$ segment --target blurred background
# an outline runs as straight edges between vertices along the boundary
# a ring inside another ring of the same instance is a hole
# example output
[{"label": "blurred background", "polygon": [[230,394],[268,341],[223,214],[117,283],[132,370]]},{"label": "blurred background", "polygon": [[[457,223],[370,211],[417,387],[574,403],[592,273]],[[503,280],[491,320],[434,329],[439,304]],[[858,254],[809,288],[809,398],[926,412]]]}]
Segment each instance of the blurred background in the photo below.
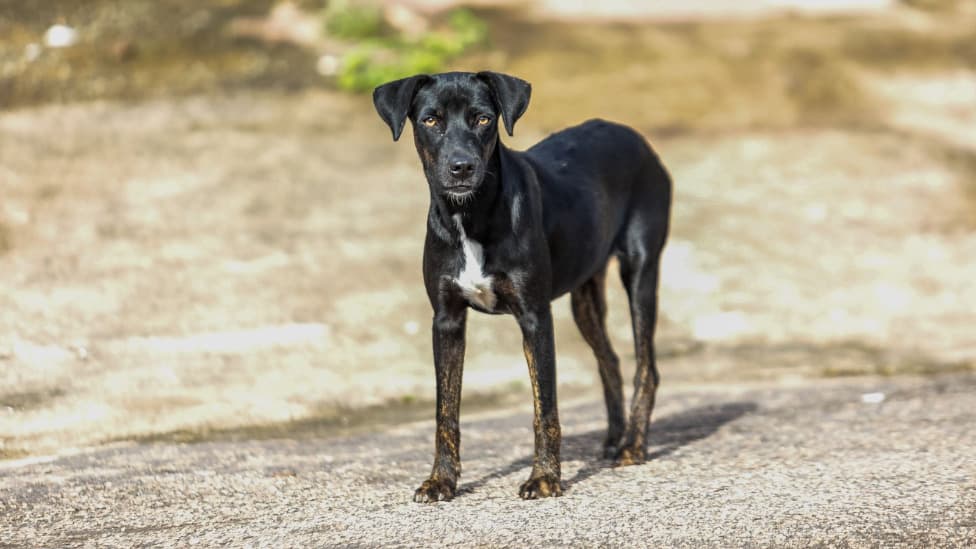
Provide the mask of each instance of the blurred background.
[{"label": "blurred background", "polygon": [[[523,149],[551,132],[596,115],[630,124],[648,136],[676,180],[672,233],[663,265],[658,353],[664,391],[687,384],[798,383],[815,376],[920,375],[976,369],[976,2],[969,0],[684,0],[587,2],[564,0],[205,0],[0,0],[0,460],[122,440],[175,440],[333,433],[382,422],[431,417],[434,386],[429,334],[430,312],[419,273],[428,195],[410,136],[395,145],[373,109],[368,91],[381,82],[419,72],[492,69],[517,75],[533,83],[533,101],[508,145]],[[519,333],[511,318],[470,316],[463,405],[467,410],[530,399]],[[600,397],[595,363],[562,299],[554,305],[561,397]],[[609,328],[629,379],[634,358],[624,296],[612,266]]]}]

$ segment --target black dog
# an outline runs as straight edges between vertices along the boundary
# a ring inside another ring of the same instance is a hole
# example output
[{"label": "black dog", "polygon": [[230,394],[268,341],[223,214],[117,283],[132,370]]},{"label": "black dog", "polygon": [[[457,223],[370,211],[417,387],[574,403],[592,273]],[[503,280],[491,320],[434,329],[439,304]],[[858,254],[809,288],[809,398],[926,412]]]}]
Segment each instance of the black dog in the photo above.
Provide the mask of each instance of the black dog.
[{"label": "black dog", "polygon": [[[486,313],[514,315],[520,327],[534,395],[535,455],[531,474],[518,493],[525,499],[560,495],[560,427],[557,411],[554,340],[550,301],[570,291],[574,319],[597,358],[605,396],[609,427],[603,450],[620,465],[640,463],[645,459],[645,438],[659,380],[654,355],[653,336],[656,324],[659,259],[668,231],[671,190],[670,177],[647,142],[633,129],[596,119],[554,134],[523,153],[510,150],[500,142],[497,123],[500,116],[509,135],[528,105],[531,87],[521,79],[493,72],[420,75],[388,83],[374,90],[374,105],[397,141],[409,116],[413,125],[415,142],[429,186],[430,198],[423,266],[425,284],[433,311],[433,350],[437,384],[435,458],[431,475],[415,492],[415,502],[450,500],[455,494],[459,472],[459,412],[467,307]],[[618,258],[622,280],[629,296],[637,361],[630,421],[625,428],[621,372],[605,328],[604,276],[611,255]]]}]

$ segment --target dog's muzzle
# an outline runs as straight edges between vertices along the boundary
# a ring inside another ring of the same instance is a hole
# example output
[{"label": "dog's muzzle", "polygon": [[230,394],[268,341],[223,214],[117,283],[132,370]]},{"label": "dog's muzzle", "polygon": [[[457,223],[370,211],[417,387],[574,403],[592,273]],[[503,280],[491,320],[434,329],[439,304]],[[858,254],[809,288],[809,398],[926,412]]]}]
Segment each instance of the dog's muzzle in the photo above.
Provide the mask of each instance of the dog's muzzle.
[{"label": "dog's muzzle", "polygon": [[458,181],[464,181],[470,179],[477,167],[477,159],[472,157],[458,156],[454,156],[449,161],[449,172],[453,180]]}]

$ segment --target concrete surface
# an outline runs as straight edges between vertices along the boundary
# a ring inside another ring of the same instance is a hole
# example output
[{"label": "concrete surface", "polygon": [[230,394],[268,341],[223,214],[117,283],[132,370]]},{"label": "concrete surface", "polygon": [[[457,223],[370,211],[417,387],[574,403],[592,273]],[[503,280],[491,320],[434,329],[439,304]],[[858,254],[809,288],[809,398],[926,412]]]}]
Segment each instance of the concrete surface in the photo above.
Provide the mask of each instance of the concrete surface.
[{"label": "concrete surface", "polygon": [[922,378],[867,378],[809,381],[791,385],[664,387],[652,431],[651,461],[642,466],[614,469],[597,457],[604,421],[599,401],[563,402],[565,497],[522,502],[515,492],[529,470],[531,450],[531,415],[527,407],[463,416],[461,493],[454,501],[429,505],[412,503],[411,493],[430,469],[432,422],[413,423],[353,437],[119,446],[58,458],[38,458],[0,463],[0,547],[252,546],[257,547],[320,546],[660,547],[810,546],[853,547],[973,547],[976,543],[976,437],[974,433],[976,374]]}]

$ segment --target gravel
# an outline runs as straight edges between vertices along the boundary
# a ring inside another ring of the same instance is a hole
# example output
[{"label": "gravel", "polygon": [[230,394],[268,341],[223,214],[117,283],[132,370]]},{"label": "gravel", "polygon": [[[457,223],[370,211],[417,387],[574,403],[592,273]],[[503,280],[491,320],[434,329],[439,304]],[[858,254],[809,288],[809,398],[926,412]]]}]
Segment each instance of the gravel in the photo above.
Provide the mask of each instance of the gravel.
[{"label": "gravel", "polygon": [[526,407],[467,417],[462,426],[464,470],[457,499],[425,506],[411,502],[412,491],[428,473],[432,454],[432,424],[428,421],[392,427],[352,437],[145,445],[122,444],[55,458],[0,462],[0,546],[276,546],[428,546],[724,547],[737,546],[970,547],[976,544],[976,437],[973,433],[975,374],[930,377],[869,378],[811,381],[793,384],[715,385],[663,388],[652,432],[651,460],[646,465],[617,469],[597,457],[604,426],[602,403],[588,400],[562,403],[564,497],[522,502],[515,493],[531,466],[531,411]]}]

